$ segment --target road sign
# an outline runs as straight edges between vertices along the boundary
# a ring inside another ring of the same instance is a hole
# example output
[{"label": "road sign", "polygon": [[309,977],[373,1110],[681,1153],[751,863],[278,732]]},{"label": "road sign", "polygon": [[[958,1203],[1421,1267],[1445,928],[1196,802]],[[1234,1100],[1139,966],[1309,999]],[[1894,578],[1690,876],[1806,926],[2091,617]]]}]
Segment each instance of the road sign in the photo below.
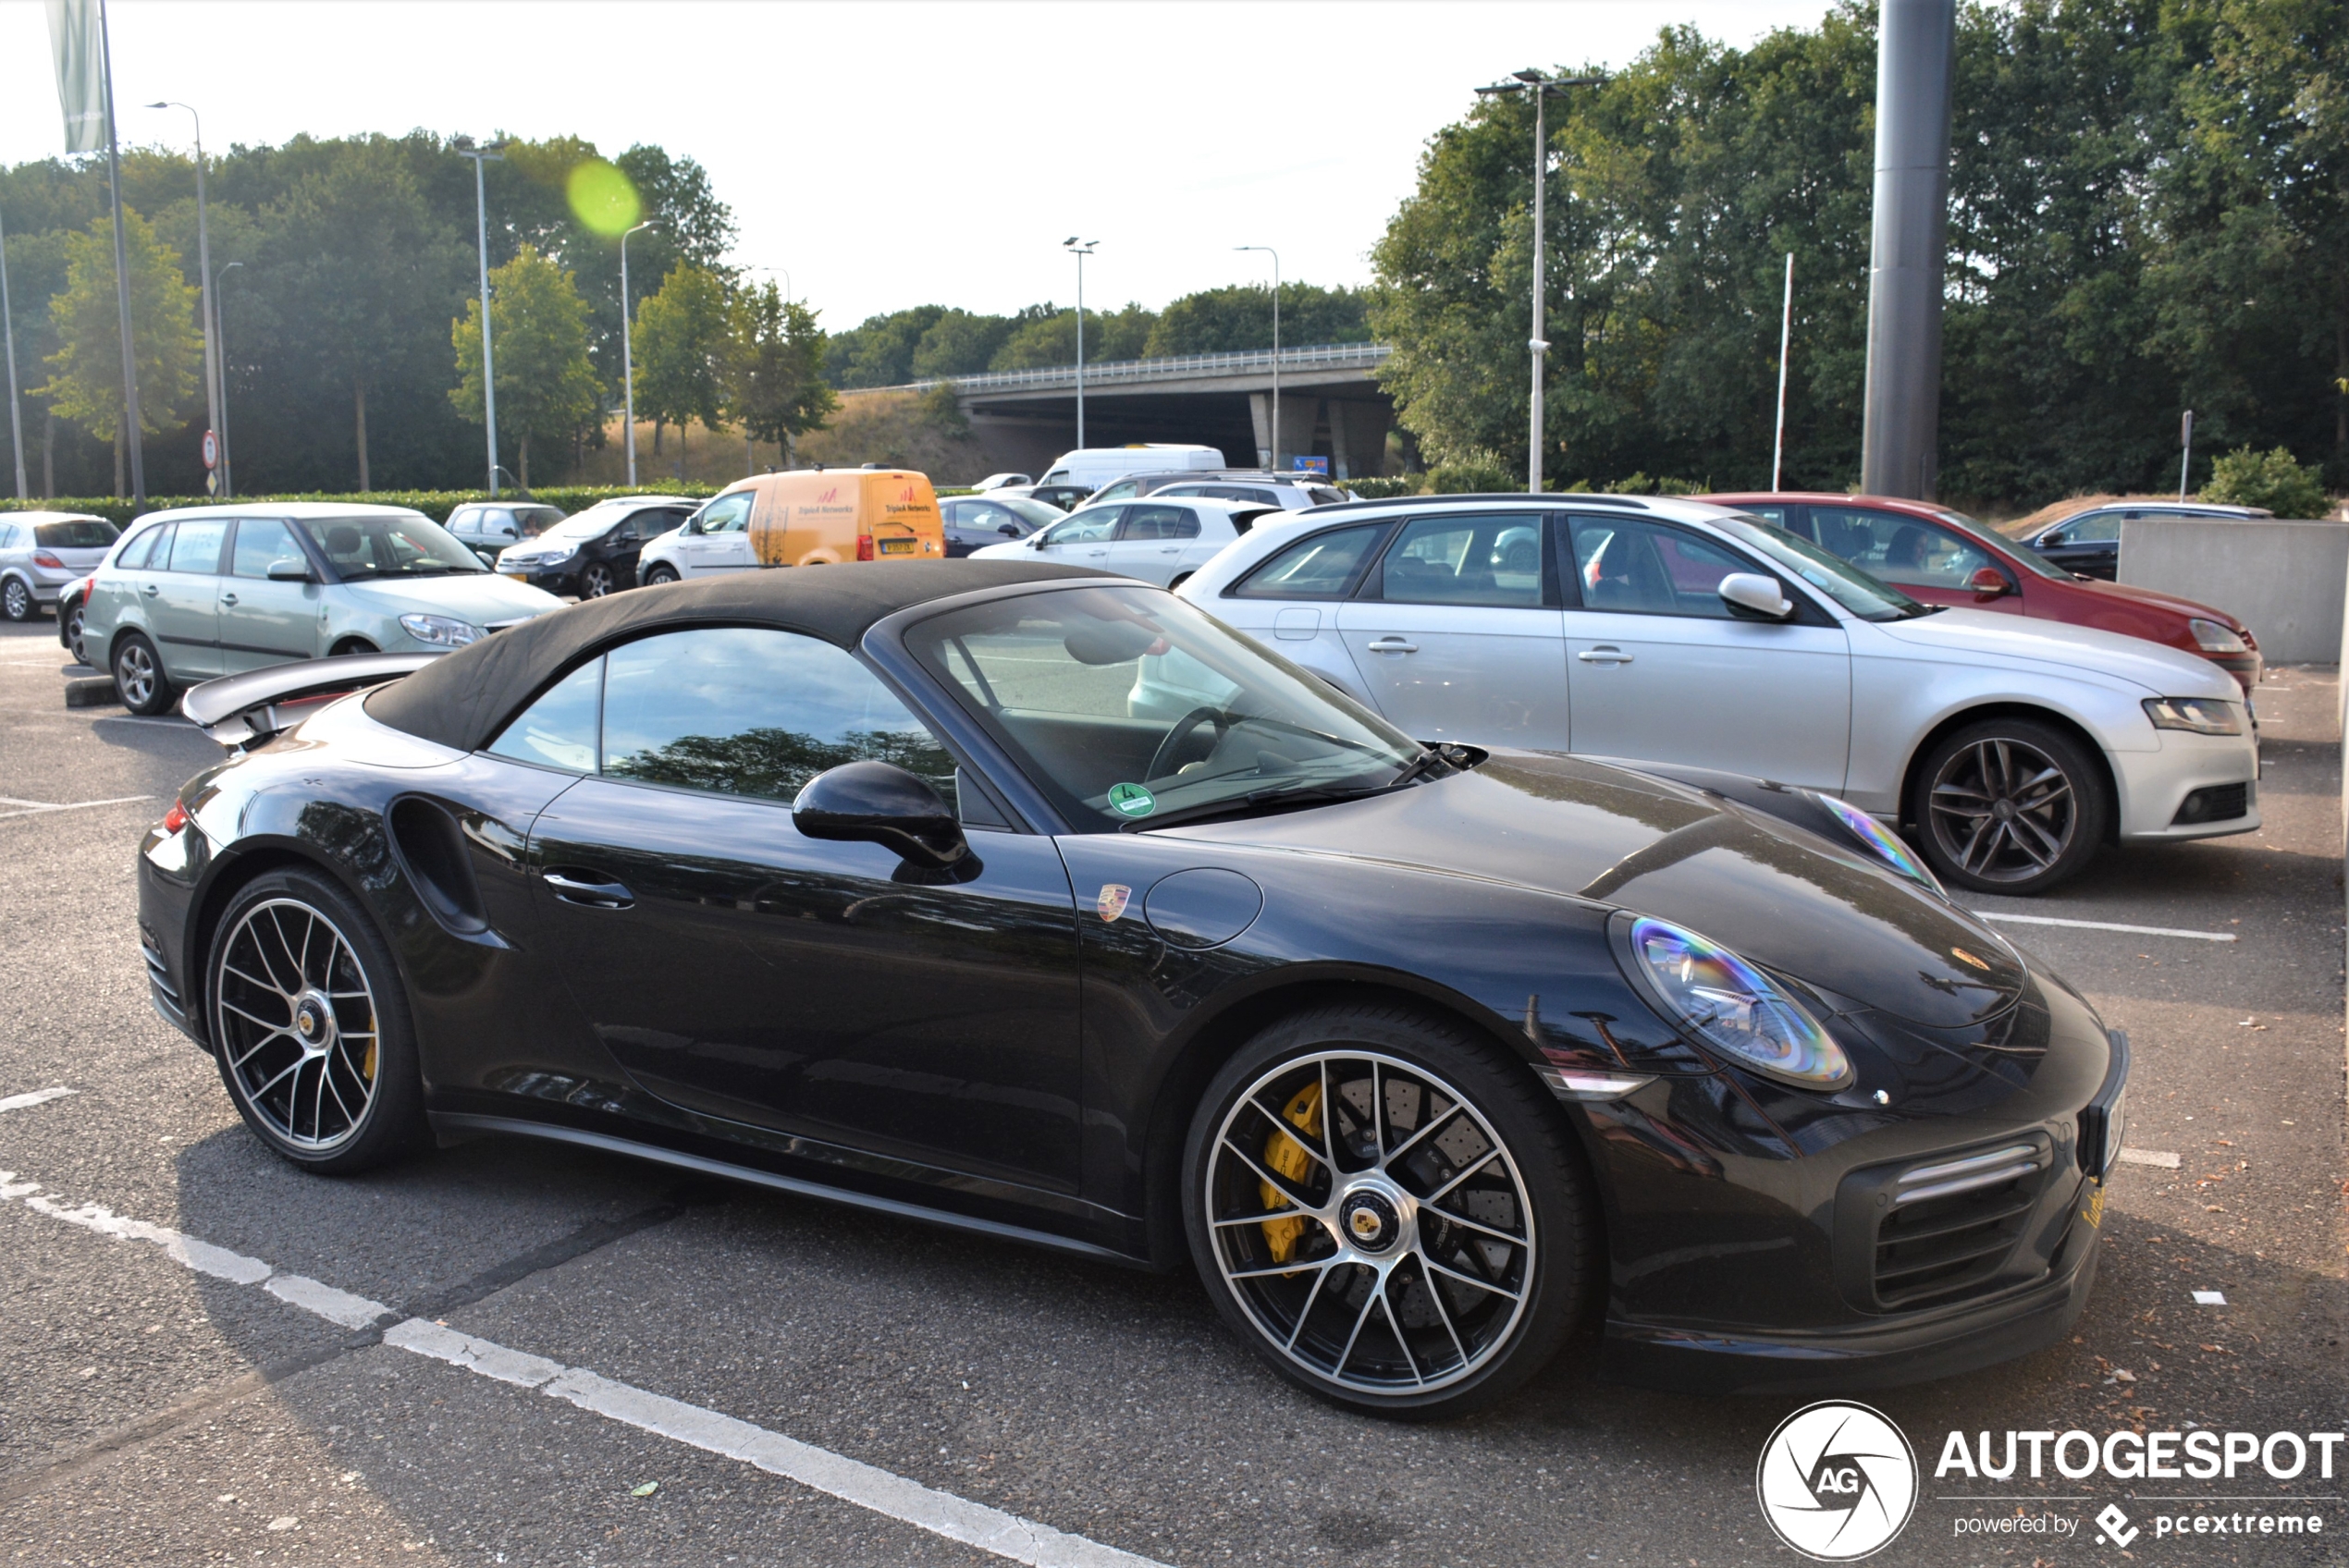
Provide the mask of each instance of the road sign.
[{"label": "road sign", "polygon": [[208,471],[205,479],[205,487],[207,495],[217,495],[219,490],[219,476],[216,471]]},{"label": "road sign", "polygon": [[1310,472],[1325,476],[1330,472],[1330,460],[1327,457],[1294,455],[1292,459],[1293,472]]},{"label": "road sign", "polygon": [[218,445],[215,434],[208,429],[202,437],[202,455],[203,464],[208,471],[218,467]]}]

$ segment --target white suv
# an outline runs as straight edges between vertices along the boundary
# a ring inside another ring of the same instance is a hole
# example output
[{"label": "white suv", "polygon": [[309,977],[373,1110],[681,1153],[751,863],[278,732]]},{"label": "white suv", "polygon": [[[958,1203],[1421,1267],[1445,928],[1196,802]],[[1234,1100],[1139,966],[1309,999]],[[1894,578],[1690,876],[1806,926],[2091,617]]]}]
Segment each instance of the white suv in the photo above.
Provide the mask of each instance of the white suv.
[{"label": "white suv", "polygon": [[1170,501],[1154,496],[1140,500],[1088,506],[1019,542],[982,547],[973,552],[974,558],[1036,559],[1095,568],[1163,586],[1177,586],[1248,532],[1259,518],[1285,516],[1278,507],[1195,496]]}]

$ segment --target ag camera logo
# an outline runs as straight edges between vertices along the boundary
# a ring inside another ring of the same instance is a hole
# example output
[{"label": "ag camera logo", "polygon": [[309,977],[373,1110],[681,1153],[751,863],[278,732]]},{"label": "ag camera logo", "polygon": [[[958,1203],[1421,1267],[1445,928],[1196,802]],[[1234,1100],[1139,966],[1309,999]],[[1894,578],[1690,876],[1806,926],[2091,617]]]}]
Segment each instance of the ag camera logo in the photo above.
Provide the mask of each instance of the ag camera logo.
[{"label": "ag camera logo", "polygon": [[1866,1557],[1895,1539],[1909,1520],[1917,1497],[1919,1471],[1913,1451],[1897,1426],[1873,1407],[1831,1400],[1806,1406],[1783,1421],[1765,1444],[1756,1472],[1756,1494],[1765,1518],[1784,1543],[1804,1556],[1822,1562],[1848,1562]]}]

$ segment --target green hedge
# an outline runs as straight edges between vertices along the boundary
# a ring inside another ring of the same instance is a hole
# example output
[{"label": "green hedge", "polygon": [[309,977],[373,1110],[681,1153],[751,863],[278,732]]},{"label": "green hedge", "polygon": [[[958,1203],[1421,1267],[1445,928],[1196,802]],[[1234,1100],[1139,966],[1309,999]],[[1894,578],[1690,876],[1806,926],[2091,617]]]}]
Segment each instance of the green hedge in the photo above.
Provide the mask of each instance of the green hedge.
[{"label": "green hedge", "polygon": [[[460,505],[491,499],[486,491],[409,491],[344,494],[308,493],[235,497],[233,504],[246,506],[276,501],[327,502],[409,507],[441,522]],[[209,496],[174,497],[156,496],[141,508],[129,500],[107,497],[62,497],[19,501],[0,496],[0,510],[54,510],[96,515],[125,526],[136,516],[161,509],[231,503]],[[593,486],[541,487],[525,496],[509,492],[501,499],[533,501],[574,513],[606,498],[642,494],[703,498],[716,494],[721,486],[701,483],[679,483],[654,486]]]}]

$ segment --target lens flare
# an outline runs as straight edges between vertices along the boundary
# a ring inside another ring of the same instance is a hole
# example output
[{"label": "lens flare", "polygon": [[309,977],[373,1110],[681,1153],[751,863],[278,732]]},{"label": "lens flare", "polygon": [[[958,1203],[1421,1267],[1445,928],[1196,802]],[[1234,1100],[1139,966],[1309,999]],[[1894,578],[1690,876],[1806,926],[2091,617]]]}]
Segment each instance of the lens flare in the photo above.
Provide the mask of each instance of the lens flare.
[{"label": "lens flare", "polygon": [[1822,793],[1814,797],[1841,821],[1850,831],[1900,875],[1917,882],[1946,897],[1946,891],[1934,875],[1900,839],[1883,827],[1873,816],[1839,798]]},{"label": "lens flare", "polygon": [[573,166],[566,178],[566,194],[573,213],[583,225],[605,238],[617,239],[636,224],[642,214],[642,201],[627,175],[611,163],[591,158]]},{"label": "lens flare", "polygon": [[1696,934],[1644,916],[1633,922],[1630,939],[1639,962],[1673,1012],[1700,1039],[1759,1072],[1802,1087],[1830,1089],[1846,1087],[1855,1077],[1847,1056],[1809,1013],[1766,976],[1735,954]]}]

